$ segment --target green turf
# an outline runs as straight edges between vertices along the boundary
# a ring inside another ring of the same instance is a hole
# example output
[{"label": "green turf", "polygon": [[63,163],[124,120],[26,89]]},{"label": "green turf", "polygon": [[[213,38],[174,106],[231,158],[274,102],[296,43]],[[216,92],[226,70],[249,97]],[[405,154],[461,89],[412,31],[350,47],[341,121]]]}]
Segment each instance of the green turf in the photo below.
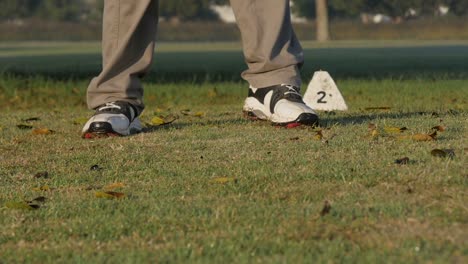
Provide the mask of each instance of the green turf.
[{"label": "green turf", "polygon": [[[99,67],[95,44],[90,43],[88,52],[45,56],[51,49],[45,45],[39,55],[33,55],[35,45],[21,44],[18,48],[1,46],[0,51],[1,66],[15,65],[0,78],[0,234],[0,263],[53,263],[229,262],[380,263],[464,263],[468,260],[467,157],[468,84],[465,78],[467,46],[461,45],[398,46],[310,48],[307,55],[328,63],[336,69],[336,80],[350,108],[348,112],[321,113],[322,127],[293,129],[277,128],[263,122],[252,122],[243,118],[241,111],[247,85],[235,78],[244,66],[235,44],[221,45],[211,52],[204,47],[179,48],[191,56],[181,56],[181,51],[162,50],[155,70],[145,82],[147,107],[141,118],[148,123],[155,116],[174,114],[181,117],[171,125],[147,128],[144,133],[132,137],[84,140],[79,137],[82,121],[91,114],[85,107],[85,91],[88,79]],[[38,210],[9,209],[7,203],[33,199],[39,196],[48,197]],[[111,183],[124,183],[125,187],[114,189],[127,195],[122,199],[101,199],[95,194]],[[438,133],[437,140],[421,142],[410,139],[412,135],[430,133],[439,124],[447,129]],[[31,129],[19,129],[20,124],[55,130],[51,135],[34,135]],[[184,58],[185,75],[178,75],[174,64],[163,64],[174,58]],[[435,148],[453,150],[454,158],[432,157],[431,152]],[[213,81],[205,74],[229,65],[218,81]],[[198,59],[207,56],[214,58],[210,64],[200,70]],[[408,127],[401,135],[385,131],[389,127]],[[409,164],[399,166],[395,161],[404,157],[409,157]],[[49,178],[35,178],[36,173],[48,171]],[[30,49],[24,56],[4,54],[18,54],[23,47]],[[321,216],[326,200],[332,209]],[[353,60],[369,63],[374,66],[353,65]],[[304,79],[310,78],[312,69],[305,67]],[[202,116],[181,114],[186,108]],[[365,108],[386,106],[390,110],[369,110]],[[369,124],[376,124],[377,136],[369,130]],[[324,133],[321,140],[315,137],[319,129]],[[48,185],[47,192],[34,189]],[[158,81],[158,71],[162,71],[164,79]],[[98,165],[102,170],[91,170],[92,165]],[[455,68],[459,71],[455,75],[448,74]],[[80,49],[67,43],[69,49]],[[37,116],[37,121],[24,121]]]},{"label": "green turf", "polygon": [[[303,80],[310,80],[312,72],[320,69],[329,71],[335,78],[347,78],[380,79],[384,78],[401,79],[430,78],[442,79],[453,78],[468,78],[468,42],[420,42],[398,41],[378,42],[361,41],[357,42],[341,42],[326,44],[304,43],[306,62],[303,69]],[[240,44],[236,43],[197,43],[183,44],[161,43],[156,49],[156,57],[152,72],[148,80],[155,82],[171,82],[175,80],[195,81],[199,82],[210,81],[240,81],[239,73],[245,69]],[[85,43],[17,43],[0,45],[0,71],[25,75],[38,74],[44,74],[52,78],[66,79],[71,77],[80,78],[88,78],[100,70],[101,60],[98,43]]]}]

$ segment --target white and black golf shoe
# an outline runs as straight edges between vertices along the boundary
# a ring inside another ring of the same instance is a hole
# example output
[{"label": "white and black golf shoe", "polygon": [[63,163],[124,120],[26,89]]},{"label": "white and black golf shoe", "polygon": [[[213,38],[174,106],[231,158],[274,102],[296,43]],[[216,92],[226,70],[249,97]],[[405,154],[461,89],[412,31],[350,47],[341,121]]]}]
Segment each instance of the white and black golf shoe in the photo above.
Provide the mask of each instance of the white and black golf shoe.
[{"label": "white and black golf shoe", "polygon": [[91,138],[105,136],[126,136],[141,132],[142,126],[137,114],[137,112],[131,104],[121,101],[107,103],[97,108],[95,113],[86,123],[82,130],[82,138]]},{"label": "white and black golf shoe", "polygon": [[294,86],[282,84],[259,89],[251,88],[250,87],[248,96],[244,104],[243,110],[247,117],[251,119],[269,120],[274,124],[279,125],[300,124],[313,126],[318,125],[318,115],[309,107],[305,104],[299,91],[299,88]]}]

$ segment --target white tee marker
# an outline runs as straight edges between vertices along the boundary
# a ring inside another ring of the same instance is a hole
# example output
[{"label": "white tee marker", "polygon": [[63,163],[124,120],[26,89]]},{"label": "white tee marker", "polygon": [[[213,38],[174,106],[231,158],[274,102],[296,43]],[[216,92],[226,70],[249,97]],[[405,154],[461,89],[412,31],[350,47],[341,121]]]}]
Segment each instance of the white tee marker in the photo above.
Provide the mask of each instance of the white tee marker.
[{"label": "white tee marker", "polygon": [[310,107],[315,110],[324,111],[332,111],[336,110],[343,111],[347,111],[348,108],[344,99],[342,95],[334,81],[328,72],[324,71],[316,71],[304,95],[304,102]]}]

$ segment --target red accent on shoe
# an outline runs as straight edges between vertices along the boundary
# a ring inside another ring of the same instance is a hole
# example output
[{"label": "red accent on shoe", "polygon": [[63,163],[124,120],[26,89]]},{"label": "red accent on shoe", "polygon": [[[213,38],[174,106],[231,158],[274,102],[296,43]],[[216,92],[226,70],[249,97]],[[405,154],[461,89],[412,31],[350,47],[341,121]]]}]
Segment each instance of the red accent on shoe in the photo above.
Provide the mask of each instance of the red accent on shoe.
[{"label": "red accent on shoe", "polygon": [[114,133],[102,133],[104,134],[96,133],[85,133],[83,136],[84,139],[92,139],[105,138],[114,137],[118,137],[121,135]]},{"label": "red accent on shoe", "polygon": [[300,126],[303,124],[299,123],[290,123],[286,125],[286,128],[289,129],[295,128]]},{"label": "red accent on shoe", "polygon": [[85,139],[93,139],[95,137],[93,133],[85,133],[83,137]]}]

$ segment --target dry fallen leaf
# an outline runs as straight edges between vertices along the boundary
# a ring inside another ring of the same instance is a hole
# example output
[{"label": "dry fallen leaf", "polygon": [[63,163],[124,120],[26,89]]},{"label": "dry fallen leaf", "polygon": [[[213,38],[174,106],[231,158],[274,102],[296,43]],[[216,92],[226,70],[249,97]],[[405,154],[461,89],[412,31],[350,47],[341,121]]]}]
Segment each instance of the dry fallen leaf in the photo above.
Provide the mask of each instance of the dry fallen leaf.
[{"label": "dry fallen leaf", "polygon": [[213,179],[209,182],[214,183],[225,184],[231,182],[237,183],[238,180],[236,178],[230,177],[218,177]]},{"label": "dry fallen leaf", "polygon": [[431,155],[435,157],[448,158],[453,159],[455,156],[455,151],[452,149],[435,149],[431,151]]},{"label": "dry fallen leaf", "polygon": [[33,199],[30,201],[25,201],[29,204],[36,202],[43,203],[47,200],[47,198],[43,196],[38,196],[40,197],[37,197]]},{"label": "dry fallen leaf", "polygon": [[32,210],[40,208],[40,206],[36,204],[31,204],[25,201],[18,202],[14,202],[13,201],[5,203],[5,207],[9,208],[10,209],[19,209],[28,210]]},{"label": "dry fallen leaf", "polygon": [[125,197],[125,194],[120,192],[106,191],[104,192],[97,192],[95,193],[95,197],[100,198],[114,199],[115,198],[119,199]]},{"label": "dry fallen leaf", "polygon": [[384,128],[385,132],[390,133],[402,133],[402,132],[407,130],[407,128],[405,127],[386,127]]},{"label": "dry fallen leaf", "polygon": [[446,129],[447,128],[441,125],[438,126],[436,126],[431,129],[434,130],[435,130],[439,132],[444,132]]},{"label": "dry fallen leaf", "polygon": [[179,117],[175,115],[170,114],[170,115],[164,117],[160,116],[159,117],[157,116],[152,118],[151,121],[150,125],[154,126],[158,126],[170,124],[177,120]]},{"label": "dry fallen leaf", "polygon": [[103,170],[103,168],[96,164],[90,167],[91,172],[92,171],[98,171]]},{"label": "dry fallen leaf", "polygon": [[32,117],[30,118],[23,119],[20,121],[27,122],[38,121],[41,119],[38,117]]},{"label": "dry fallen leaf", "polygon": [[205,116],[205,112],[201,111],[195,112],[193,112],[189,109],[183,109],[185,110],[181,110],[181,114],[188,116],[198,117],[202,117]]},{"label": "dry fallen leaf", "polygon": [[99,185],[93,186],[95,185],[91,185],[87,187],[84,189],[88,191],[93,190],[98,190],[103,188],[103,186]]},{"label": "dry fallen leaf", "polygon": [[185,109],[180,111],[181,113],[181,114],[189,116],[193,114],[192,113],[190,109]]},{"label": "dry fallen leaf", "polygon": [[377,125],[373,124],[374,123],[369,123],[368,126],[368,130],[371,137],[374,138],[378,136],[379,134],[378,130]]},{"label": "dry fallen leaf", "polygon": [[151,120],[151,124],[154,125],[161,125],[165,123],[164,119],[159,117],[153,117]]},{"label": "dry fallen leaf", "polygon": [[437,139],[437,133],[436,131],[431,134],[418,134],[403,136],[398,137],[398,139],[403,140],[408,139],[416,141],[432,141]]},{"label": "dry fallen leaf", "polygon": [[30,125],[20,124],[18,124],[17,127],[18,128],[22,130],[26,130],[31,129],[34,127]]},{"label": "dry fallen leaf", "polygon": [[32,134],[37,135],[49,135],[55,133],[55,131],[45,128],[39,129],[39,128],[32,130]]},{"label": "dry fallen leaf", "polygon": [[205,112],[199,111],[197,112],[192,116],[198,117],[202,117],[205,116]]},{"label": "dry fallen leaf", "polygon": [[322,130],[319,130],[318,132],[317,130],[313,138],[316,140],[321,141],[323,138],[323,134]]},{"label": "dry fallen leaf", "polygon": [[320,213],[320,217],[321,215],[322,217],[330,213],[330,212],[332,208],[330,203],[328,202],[330,201],[326,201],[325,200],[324,205]]},{"label": "dry fallen leaf", "polygon": [[37,178],[47,178],[49,177],[49,173],[46,171],[42,171],[44,172],[39,172],[37,173],[32,177]]},{"label": "dry fallen leaf", "polygon": [[44,186],[43,186],[32,188],[33,191],[48,191],[52,189],[48,186],[46,185]]},{"label": "dry fallen leaf", "polygon": [[409,163],[410,159],[407,157],[406,157],[399,159],[395,160],[395,163],[399,165],[405,165]]},{"label": "dry fallen leaf", "polygon": [[392,108],[390,107],[385,106],[383,107],[367,107],[363,109],[369,111],[374,110],[389,110]]}]

